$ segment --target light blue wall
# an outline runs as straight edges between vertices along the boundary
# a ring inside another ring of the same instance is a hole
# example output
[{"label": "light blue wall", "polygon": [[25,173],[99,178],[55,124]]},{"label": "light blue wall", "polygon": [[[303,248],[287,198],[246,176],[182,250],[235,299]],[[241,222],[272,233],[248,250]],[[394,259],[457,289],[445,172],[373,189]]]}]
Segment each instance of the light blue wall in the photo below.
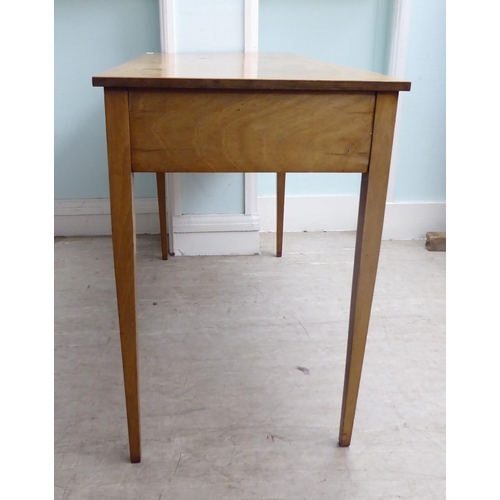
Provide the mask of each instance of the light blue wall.
[{"label": "light blue wall", "polygon": [[395,175],[394,201],[444,201],[446,197],[446,139],[445,106],[446,102],[445,85],[445,22],[445,0],[420,0],[412,2],[412,7],[407,62],[406,78],[412,81],[411,92],[401,94],[401,122],[395,166],[396,170]]},{"label": "light blue wall", "polygon": [[[406,78],[412,81],[412,91],[400,93],[400,124],[398,145],[394,162],[395,178],[393,201],[445,201],[445,0],[414,0],[412,4]],[[260,0],[259,49],[263,51],[287,51],[359,68],[386,73],[388,68],[393,0]],[[354,194],[359,193],[359,176],[340,174],[288,174],[287,179],[287,195]],[[275,195],[275,176],[271,174],[259,174],[259,195]]]},{"label": "light blue wall", "polygon": [[[103,89],[91,87],[91,76],[148,51],[160,51],[158,0],[54,0],[55,106],[55,199],[108,198],[108,188],[103,99]],[[414,0],[412,4],[406,78],[412,81],[412,92],[401,94],[399,139],[395,167],[394,201],[443,201],[445,197],[445,0]],[[325,60],[382,72],[387,71],[392,0],[260,0],[259,50],[268,51],[290,51]],[[201,0],[176,0],[176,47],[181,51],[206,50],[243,50],[243,24],[235,21],[242,16],[243,0],[221,0],[217,2],[205,2]],[[199,175],[194,174],[181,180],[183,213],[241,213],[243,209],[243,175],[209,176],[202,181]],[[287,181],[287,194],[353,194],[358,192],[359,176],[338,174],[290,175]],[[138,174],[136,178],[136,196],[141,197],[156,197],[154,174]],[[259,194],[275,194],[274,175],[259,174]]]},{"label": "light blue wall", "polygon": [[259,51],[279,51],[292,52],[339,64],[348,65],[374,71],[385,71],[387,67],[387,49],[390,31],[391,0],[259,0]]},{"label": "light blue wall", "polygon": [[[259,51],[291,52],[335,63],[383,73],[387,72],[390,37],[392,6],[392,0],[259,0]],[[360,175],[356,174],[287,174],[286,195],[300,195],[355,194],[359,193]],[[276,191],[275,174],[258,174],[259,195],[273,195]]]},{"label": "light blue wall", "polygon": [[[208,1],[202,0],[176,0],[174,4],[175,34],[175,45],[177,53],[202,52],[240,52],[244,50],[244,0],[226,0]],[[239,214],[244,213],[244,174],[181,174],[181,210],[183,214]]]},{"label": "light blue wall", "polygon": [[[54,77],[55,161],[55,199],[109,198],[108,184],[103,94],[103,88],[92,88],[91,77],[96,74],[149,51],[160,51],[158,0],[54,0],[54,53],[55,73]],[[135,192],[138,197],[156,197],[155,174],[136,174]]]},{"label": "light blue wall", "polygon": [[240,214],[244,213],[244,192],[245,190],[243,174],[181,174],[181,210],[183,214]]}]

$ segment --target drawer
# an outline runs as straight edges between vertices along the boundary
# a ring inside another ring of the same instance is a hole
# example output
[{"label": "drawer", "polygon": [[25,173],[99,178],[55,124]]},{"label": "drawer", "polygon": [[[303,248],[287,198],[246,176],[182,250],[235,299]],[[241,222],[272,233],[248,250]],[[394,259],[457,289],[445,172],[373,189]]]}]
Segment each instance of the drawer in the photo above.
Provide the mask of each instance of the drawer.
[{"label": "drawer", "polygon": [[138,172],[158,171],[173,172],[363,172],[368,171],[375,101],[375,93],[281,91],[193,90],[130,89],[129,97],[132,170]]}]

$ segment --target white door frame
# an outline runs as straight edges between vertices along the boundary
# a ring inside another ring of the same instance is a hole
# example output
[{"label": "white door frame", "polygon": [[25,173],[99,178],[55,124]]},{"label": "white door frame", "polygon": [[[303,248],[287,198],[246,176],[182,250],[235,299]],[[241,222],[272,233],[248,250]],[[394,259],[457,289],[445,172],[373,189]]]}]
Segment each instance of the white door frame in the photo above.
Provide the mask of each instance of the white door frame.
[{"label": "white door frame", "polygon": [[[405,74],[410,23],[411,0],[394,0],[394,4],[392,24],[392,31],[390,53],[388,73],[393,77],[403,79],[405,78]],[[396,161],[398,146],[399,128],[400,130],[401,103],[399,103],[397,113],[393,143],[389,180],[387,202],[393,202],[394,196],[394,188],[396,168]]]},{"label": "white door frame", "polygon": [[[160,17],[161,49],[164,53],[176,53],[175,41],[174,0],[159,0]],[[170,251],[174,253],[175,237],[173,219],[182,216],[181,203],[180,174],[169,173],[167,177],[167,185],[168,221],[170,236]],[[244,52],[258,52],[258,14],[259,0],[245,0],[244,13]],[[245,185],[244,198],[245,215],[252,216],[257,216],[257,173],[244,173],[244,180]],[[245,66],[245,72],[254,72],[255,62],[250,60],[250,64]]]},{"label": "white door frame", "polygon": [[[411,0],[394,0],[390,54],[388,71],[390,76],[404,78],[406,64],[411,4]],[[259,0],[244,0],[244,52],[258,52]],[[175,53],[175,37],[174,0],[159,0],[160,16],[161,46],[162,52]],[[172,228],[172,217],[181,216],[180,181],[180,174],[167,174],[167,187],[169,211],[169,228]],[[245,215],[257,215],[257,174],[245,173]],[[396,170],[396,162],[400,113],[399,111],[395,129],[391,171],[390,172],[387,202],[393,202],[394,185]],[[251,63],[245,67],[245,72],[251,72],[255,69]],[[171,251],[173,251],[174,235],[170,236]]]}]

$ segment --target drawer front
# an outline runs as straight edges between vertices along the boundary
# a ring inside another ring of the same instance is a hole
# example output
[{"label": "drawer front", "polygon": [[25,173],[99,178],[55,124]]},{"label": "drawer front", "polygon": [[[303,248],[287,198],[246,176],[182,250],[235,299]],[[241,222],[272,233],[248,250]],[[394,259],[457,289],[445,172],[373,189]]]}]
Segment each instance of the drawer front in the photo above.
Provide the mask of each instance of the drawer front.
[{"label": "drawer front", "polygon": [[138,172],[158,171],[173,172],[363,172],[368,171],[375,101],[375,93],[310,92],[284,91],[223,91],[156,90],[130,90],[129,95],[132,170]]}]

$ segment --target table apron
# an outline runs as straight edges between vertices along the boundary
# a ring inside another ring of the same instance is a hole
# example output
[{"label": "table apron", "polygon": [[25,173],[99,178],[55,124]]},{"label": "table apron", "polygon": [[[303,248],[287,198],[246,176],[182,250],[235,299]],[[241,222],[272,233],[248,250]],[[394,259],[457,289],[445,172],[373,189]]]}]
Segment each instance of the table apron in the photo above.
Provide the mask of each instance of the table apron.
[{"label": "table apron", "polygon": [[370,158],[376,93],[372,92],[237,91],[221,91],[150,89],[129,89],[129,110],[132,171],[141,172],[367,172]]}]

